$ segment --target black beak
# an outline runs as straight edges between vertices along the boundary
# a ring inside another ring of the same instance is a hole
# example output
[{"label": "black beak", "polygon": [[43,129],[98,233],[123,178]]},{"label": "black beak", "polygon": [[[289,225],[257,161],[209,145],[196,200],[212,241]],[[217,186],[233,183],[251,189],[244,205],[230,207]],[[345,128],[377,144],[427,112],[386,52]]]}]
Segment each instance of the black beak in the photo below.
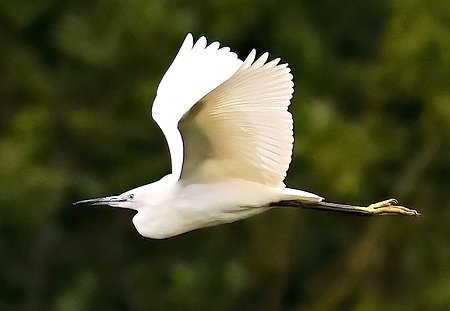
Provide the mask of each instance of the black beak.
[{"label": "black beak", "polygon": [[126,197],[116,196],[110,196],[108,197],[104,197],[91,199],[81,200],[73,203],[74,206],[92,206],[101,205],[112,206],[116,206],[121,203],[127,202],[128,201]]}]

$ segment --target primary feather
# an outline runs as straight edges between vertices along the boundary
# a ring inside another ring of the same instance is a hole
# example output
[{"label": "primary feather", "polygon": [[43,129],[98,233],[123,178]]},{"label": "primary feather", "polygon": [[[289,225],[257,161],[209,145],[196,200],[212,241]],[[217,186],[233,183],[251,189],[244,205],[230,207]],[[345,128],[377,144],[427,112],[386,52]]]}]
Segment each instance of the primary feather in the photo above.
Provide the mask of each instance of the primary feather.
[{"label": "primary feather", "polygon": [[232,51],[227,47],[219,48],[219,43],[215,42],[207,46],[206,37],[201,37],[194,45],[192,35],[188,34],[174,60],[163,77],[159,85],[152,109],[152,117],[158,124],[162,130],[166,138],[170,150],[172,166],[172,174],[179,177],[181,173],[181,169],[183,160],[183,145],[180,134],[177,128],[180,119],[187,112],[203,97],[226,80],[234,73],[236,72],[242,63]]}]

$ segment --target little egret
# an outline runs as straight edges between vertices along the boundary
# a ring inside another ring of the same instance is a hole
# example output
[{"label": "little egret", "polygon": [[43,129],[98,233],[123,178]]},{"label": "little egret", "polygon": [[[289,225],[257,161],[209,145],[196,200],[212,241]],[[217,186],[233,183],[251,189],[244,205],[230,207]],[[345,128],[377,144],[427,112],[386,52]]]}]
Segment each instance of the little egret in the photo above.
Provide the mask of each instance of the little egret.
[{"label": "little egret", "polygon": [[220,48],[218,41],[207,45],[206,37],[201,37],[195,44],[192,35],[188,34],[174,60],[160,82],[152,109],[152,116],[164,133],[170,150],[172,172],[156,182],[139,187],[118,195],[78,201],[74,205],[104,205],[137,210],[133,222],[138,232],[145,237],[161,239],[181,234],[199,228],[231,222],[261,213],[275,207],[294,207],[343,212],[364,215],[382,215],[386,214],[419,215],[417,211],[398,205],[397,200],[391,199],[365,206],[359,206],[326,202],[322,197],[311,193],[286,187],[284,181],[291,158],[293,145],[293,120],[288,108],[293,92],[293,78],[287,63],[281,64],[279,58],[268,62],[268,52],[255,60],[256,51],[252,50],[243,62],[227,47]]}]

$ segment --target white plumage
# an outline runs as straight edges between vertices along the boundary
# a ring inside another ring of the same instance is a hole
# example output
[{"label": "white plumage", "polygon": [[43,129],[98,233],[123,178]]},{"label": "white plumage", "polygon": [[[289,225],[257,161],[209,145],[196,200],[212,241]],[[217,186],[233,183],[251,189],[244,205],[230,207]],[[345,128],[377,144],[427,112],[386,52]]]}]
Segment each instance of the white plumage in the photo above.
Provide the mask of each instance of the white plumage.
[{"label": "white plumage", "polygon": [[[283,182],[291,159],[293,143],[293,121],[288,109],[293,91],[292,75],[287,64],[279,64],[280,58],[268,62],[267,52],[255,60],[256,53],[253,49],[243,62],[227,47],[220,48],[218,41],[207,46],[206,38],[202,37],[194,44],[192,35],[188,34],[173,62],[160,82],[152,109],[152,116],[163,131],[170,149],[172,173],[158,181],[126,192],[121,195],[80,201],[75,204],[106,205],[133,209],[138,211],[132,221],[141,235],[153,238],[165,238],[203,227],[230,222],[257,214],[277,205],[332,209],[320,196],[300,190],[286,188]],[[340,210],[367,213],[367,208],[358,210],[355,206],[340,205]],[[392,201],[377,208],[393,207]]]},{"label": "white plumage", "polygon": [[156,97],[153,104],[152,111],[152,117],[158,124],[164,133],[167,141],[169,145],[172,163],[172,173],[178,176],[181,174],[181,170],[183,159],[183,152],[181,140],[177,127],[179,120],[202,98],[211,91],[230,77],[239,68],[242,63],[238,58],[236,54],[231,52],[227,47],[219,48],[219,43],[215,42],[207,46],[207,41],[205,37],[201,37],[194,45],[192,35],[188,33],[178,53],[159,84]]}]

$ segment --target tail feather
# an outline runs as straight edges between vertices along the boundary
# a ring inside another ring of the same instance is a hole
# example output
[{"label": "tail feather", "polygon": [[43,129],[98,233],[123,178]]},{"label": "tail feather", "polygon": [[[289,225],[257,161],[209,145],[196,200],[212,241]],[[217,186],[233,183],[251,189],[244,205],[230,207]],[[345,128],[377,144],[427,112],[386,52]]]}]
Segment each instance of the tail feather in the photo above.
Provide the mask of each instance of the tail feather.
[{"label": "tail feather", "polygon": [[289,188],[285,188],[283,191],[284,196],[282,200],[280,201],[297,201],[307,203],[315,203],[320,202],[324,200],[324,198],[315,194],[301,190]]}]

